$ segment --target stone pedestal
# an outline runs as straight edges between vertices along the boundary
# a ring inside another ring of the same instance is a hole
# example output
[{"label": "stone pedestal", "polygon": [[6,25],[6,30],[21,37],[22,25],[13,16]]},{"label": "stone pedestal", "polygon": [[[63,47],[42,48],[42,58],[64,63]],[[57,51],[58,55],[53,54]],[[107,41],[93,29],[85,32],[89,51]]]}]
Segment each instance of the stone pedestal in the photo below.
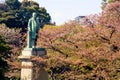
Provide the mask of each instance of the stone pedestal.
[{"label": "stone pedestal", "polygon": [[[43,48],[26,48],[22,51],[22,55],[18,57],[21,61],[21,80],[34,80],[33,73],[33,66],[34,64],[31,59],[32,59],[32,56],[37,56],[41,57],[45,55],[46,55],[46,50]],[[40,80],[39,78],[38,80]]]}]

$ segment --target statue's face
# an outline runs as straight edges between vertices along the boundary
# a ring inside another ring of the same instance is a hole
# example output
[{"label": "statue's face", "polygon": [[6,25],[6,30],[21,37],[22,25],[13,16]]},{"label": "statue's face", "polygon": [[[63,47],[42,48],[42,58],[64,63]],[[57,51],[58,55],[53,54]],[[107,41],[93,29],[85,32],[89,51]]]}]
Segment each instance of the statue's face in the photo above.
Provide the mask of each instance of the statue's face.
[{"label": "statue's face", "polygon": [[35,13],[32,14],[35,19],[37,15],[36,13]]}]

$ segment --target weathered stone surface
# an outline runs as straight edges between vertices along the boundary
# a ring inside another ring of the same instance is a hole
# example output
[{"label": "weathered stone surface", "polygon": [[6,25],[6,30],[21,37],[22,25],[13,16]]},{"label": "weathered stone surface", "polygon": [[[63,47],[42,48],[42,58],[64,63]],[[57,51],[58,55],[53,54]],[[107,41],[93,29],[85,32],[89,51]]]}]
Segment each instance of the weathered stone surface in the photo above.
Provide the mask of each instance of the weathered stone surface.
[{"label": "weathered stone surface", "polygon": [[33,50],[33,48],[25,48],[22,52],[22,56],[32,56]]},{"label": "weathered stone surface", "polygon": [[33,74],[33,70],[28,68],[22,68],[21,71],[21,80],[33,80],[33,76],[32,76]]},{"label": "weathered stone surface", "polygon": [[[21,66],[21,80],[34,80],[33,75],[33,67],[34,63],[32,62],[32,58],[33,56],[37,56],[41,57],[47,54],[45,48],[26,48],[22,51],[22,55],[17,58],[20,59],[22,63]],[[47,72],[46,72],[41,69],[39,70],[42,70],[37,73],[39,74],[38,77],[37,76],[36,80],[48,80],[48,77]]]}]

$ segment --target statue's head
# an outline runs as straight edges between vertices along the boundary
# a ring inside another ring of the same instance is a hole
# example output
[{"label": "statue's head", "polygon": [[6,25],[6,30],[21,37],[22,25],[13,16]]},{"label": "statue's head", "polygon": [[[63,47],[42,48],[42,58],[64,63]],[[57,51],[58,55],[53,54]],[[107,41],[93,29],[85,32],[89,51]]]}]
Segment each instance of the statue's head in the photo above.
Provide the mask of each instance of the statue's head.
[{"label": "statue's head", "polygon": [[35,18],[36,18],[37,14],[34,12],[33,11],[32,17]]}]

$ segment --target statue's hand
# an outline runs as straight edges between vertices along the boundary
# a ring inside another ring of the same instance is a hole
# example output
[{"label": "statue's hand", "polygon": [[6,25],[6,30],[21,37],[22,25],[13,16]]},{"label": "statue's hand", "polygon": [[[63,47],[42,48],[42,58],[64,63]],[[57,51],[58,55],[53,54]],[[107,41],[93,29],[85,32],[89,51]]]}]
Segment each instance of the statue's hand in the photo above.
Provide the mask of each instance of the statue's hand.
[{"label": "statue's hand", "polygon": [[29,27],[28,28],[29,33],[31,31]]}]

